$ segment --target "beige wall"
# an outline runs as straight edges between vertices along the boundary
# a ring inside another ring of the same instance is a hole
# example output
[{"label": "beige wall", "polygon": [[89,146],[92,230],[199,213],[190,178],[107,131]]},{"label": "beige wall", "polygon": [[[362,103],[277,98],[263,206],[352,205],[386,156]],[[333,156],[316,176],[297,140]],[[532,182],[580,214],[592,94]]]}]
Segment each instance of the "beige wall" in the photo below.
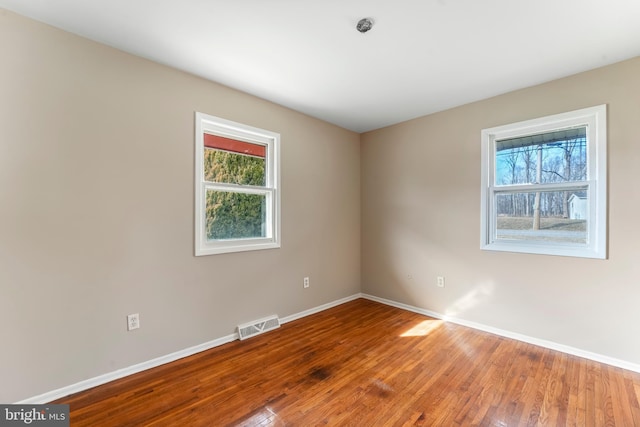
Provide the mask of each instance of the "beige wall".
[{"label": "beige wall", "polygon": [[[0,275],[0,401],[8,404],[233,333],[236,324],[272,314],[286,316],[360,292],[360,207],[359,135],[193,76],[124,53],[7,12],[0,10]],[[199,257],[193,256],[194,152],[194,115],[195,110],[281,133],[282,155],[282,249]],[[140,312],[142,329],[126,333],[126,314]],[[302,276],[311,276],[311,288],[303,290]]]},{"label": "beige wall", "polygon": [[[636,364],[640,364],[640,202],[638,183],[640,179],[640,58],[489,99],[362,135],[362,286],[363,292],[497,328],[603,355]],[[599,260],[481,251],[479,247],[480,205],[480,129],[605,103],[608,104],[609,180],[609,260]],[[437,275],[446,276],[446,286],[443,290],[435,285]]]}]

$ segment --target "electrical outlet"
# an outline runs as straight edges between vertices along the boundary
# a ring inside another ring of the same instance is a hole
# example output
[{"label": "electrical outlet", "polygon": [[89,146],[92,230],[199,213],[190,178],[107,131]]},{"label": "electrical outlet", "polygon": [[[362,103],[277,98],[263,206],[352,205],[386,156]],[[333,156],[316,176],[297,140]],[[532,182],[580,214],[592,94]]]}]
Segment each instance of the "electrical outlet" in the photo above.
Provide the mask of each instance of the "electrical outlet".
[{"label": "electrical outlet", "polygon": [[135,314],[131,314],[127,316],[127,330],[130,331],[140,328],[140,322],[139,315],[140,314],[136,313]]},{"label": "electrical outlet", "polygon": [[303,287],[305,288],[309,288],[310,284],[309,277],[304,277],[303,282]]},{"label": "electrical outlet", "polygon": [[437,276],[437,286],[440,287],[445,287],[445,280],[443,276]]}]

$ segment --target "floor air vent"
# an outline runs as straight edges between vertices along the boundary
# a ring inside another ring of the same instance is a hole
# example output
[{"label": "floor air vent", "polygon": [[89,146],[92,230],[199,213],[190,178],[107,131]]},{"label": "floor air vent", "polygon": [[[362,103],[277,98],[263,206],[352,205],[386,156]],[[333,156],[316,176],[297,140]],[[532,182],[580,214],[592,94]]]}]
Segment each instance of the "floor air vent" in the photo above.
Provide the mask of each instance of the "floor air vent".
[{"label": "floor air vent", "polygon": [[238,326],[238,332],[240,340],[243,340],[250,337],[275,329],[280,327],[280,322],[278,316],[271,316],[266,318],[261,319],[251,322],[239,325]]}]

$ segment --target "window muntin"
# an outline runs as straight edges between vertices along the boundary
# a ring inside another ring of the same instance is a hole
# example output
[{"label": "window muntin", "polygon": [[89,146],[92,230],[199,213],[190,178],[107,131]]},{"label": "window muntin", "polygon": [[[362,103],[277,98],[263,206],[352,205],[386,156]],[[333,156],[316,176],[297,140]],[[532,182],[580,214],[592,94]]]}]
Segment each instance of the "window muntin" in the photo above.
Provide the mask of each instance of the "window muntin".
[{"label": "window muntin", "polygon": [[482,130],[482,150],[481,249],[598,258],[606,258],[606,106],[602,105],[573,112]]},{"label": "window muntin", "polygon": [[273,248],[279,247],[279,144],[278,134],[196,112],[196,255],[200,255]]}]

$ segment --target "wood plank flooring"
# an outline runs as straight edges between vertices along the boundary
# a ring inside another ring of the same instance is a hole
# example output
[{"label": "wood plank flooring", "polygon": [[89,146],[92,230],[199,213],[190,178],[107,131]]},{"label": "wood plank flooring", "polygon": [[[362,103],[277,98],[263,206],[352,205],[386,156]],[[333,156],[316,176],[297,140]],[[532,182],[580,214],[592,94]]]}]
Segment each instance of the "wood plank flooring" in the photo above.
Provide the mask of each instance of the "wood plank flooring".
[{"label": "wood plank flooring", "polygon": [[640,426],[640,374],[437,320],[363,299],[359,299],[285,325],[279,329],[241,342],[236,341],[193,356],[64,398],[56,402],[71,404],[71,426],[435,426]]}]

